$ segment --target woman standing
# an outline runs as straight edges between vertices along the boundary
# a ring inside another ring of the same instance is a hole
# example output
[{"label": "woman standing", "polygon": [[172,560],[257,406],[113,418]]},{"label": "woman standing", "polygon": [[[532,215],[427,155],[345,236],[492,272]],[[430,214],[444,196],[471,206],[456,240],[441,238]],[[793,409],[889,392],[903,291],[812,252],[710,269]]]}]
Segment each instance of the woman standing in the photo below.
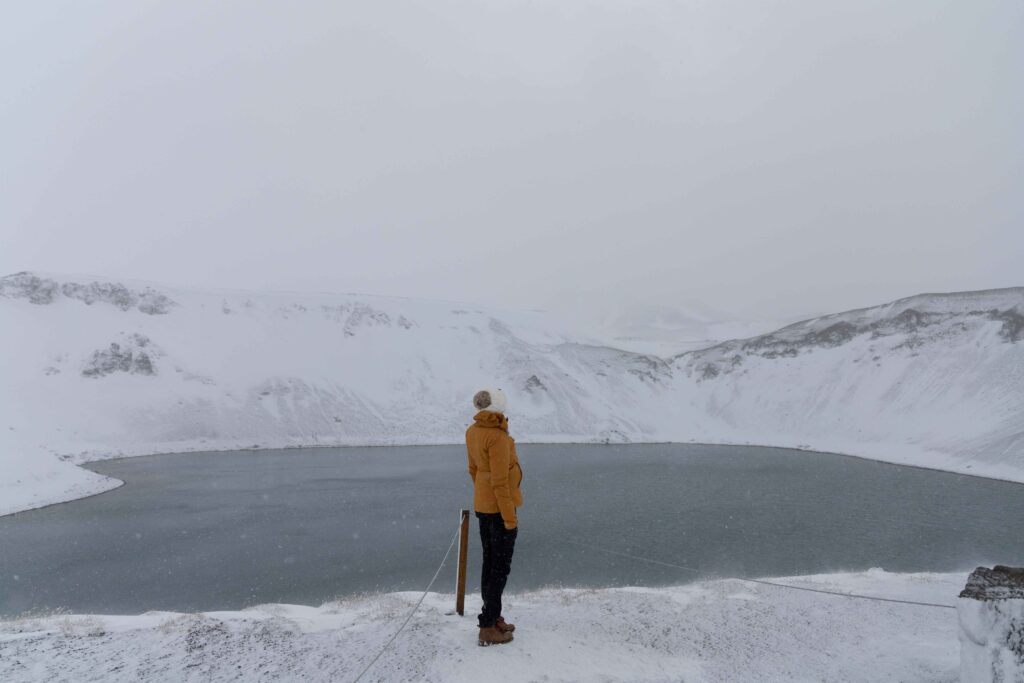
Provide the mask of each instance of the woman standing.
[{"label": "woman standing", "polygon": [[507,398],[500,389],[486,389],[476,393],[472,401],[477,411],[473,424],[467,429],[466,438],[469,473],[474,483],[474,508],[479,521],[483,562],[481,579],[482,611],[478,618],[479,630],[478,645],[485,646],[510,642],[515,627],[503,619],[501,598],[509,573],[518,529],[517,508],[523,504],[520,489],[522,473],[516,453],[515,443],[508,431],[508,420],[506,416]]}]

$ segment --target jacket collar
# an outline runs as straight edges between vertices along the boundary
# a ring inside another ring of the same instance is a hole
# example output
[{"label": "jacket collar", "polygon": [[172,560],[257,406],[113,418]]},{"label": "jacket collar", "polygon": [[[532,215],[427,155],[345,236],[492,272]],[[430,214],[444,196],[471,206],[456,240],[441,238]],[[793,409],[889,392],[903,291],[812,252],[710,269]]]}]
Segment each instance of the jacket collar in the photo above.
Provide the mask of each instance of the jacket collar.
[{"label": "jacket collar", "polygon": [[474,416],[475,424],[481,427],[498,428],[508,432],[508,418],[503,414],[486,410],[482,410]]}]

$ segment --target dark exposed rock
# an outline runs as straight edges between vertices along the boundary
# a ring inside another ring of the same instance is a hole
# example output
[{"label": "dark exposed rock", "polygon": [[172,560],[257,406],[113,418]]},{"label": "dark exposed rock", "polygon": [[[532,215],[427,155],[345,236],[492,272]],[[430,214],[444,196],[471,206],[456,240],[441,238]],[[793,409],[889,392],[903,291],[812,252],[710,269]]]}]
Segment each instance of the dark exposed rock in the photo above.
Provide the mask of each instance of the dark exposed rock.
[{"label": "dark exposed rock", "polygon": [[909,337],[903,342],[893,347],[894,350],[904,348],[913,350],[922,346],[925,344],[925,340],[915,335]]},{"label": "dark exposed rock", "polygon": [[123,351],[118,343],[111,343],[109,349],[95,351],[90,361],[82,371],[82,376],[97,377],[106,375],[116,372],[129,372],[133,361],[133,354],[131,350]]},{"label": "dark exposed rock", "polygon": [[1016,342],[1024,338],[1024,316],[1015,308],[1004,311],[994,311],[990,312],[990,317],[1003,323],[1000,334],[1003,339],[1009,342]]},{"label": "dark exposed rock", "polygon": [[119,343],[112,343],[108,349],[95,351],[83,370],[81,374],[86,377],[100,377],[119,372],[151,376],[156,374],[154,365],[149,354],[145,352],[122,347]]},{"label": "dark exposed rock", "polygon": [[[775,349],[767,351],[760,355],[763,357],[771,359],[781,357],[796,357],[799,353],[796,348],[789,346],[776,350]],[[737,364],[734,359],[733,365]]]},{"label": "dark exposed rock", "polygon": [[805,338],[806,343],[829,347],[834,347],[845,343],[854,338],[858,333],[858,328],[851,323],[845,321],[841,321],[830,326],[820,331],[808,334]]},{"label": "dark exposed rock", "polygon": [[620,360],[624,361],[633,366],[628,368],[627,371],[641,380],[657,384],[662,383],[663,378],[671,375],[671,370],[667,363],[662,359],[647,355],[631,354],[619,354]]},{"label": "dark exposed rock", "polygon": [[151,375],[155,374],[152,362],[148,354],[144,352],[139,352],[135,357],[132,368],[132,372],[136,374]]},{"label": "dark exposed rock", "polygon": [[[353,304],[325,305],[320,307],[328,318],[343,325],[343,332],[346,337],[355,336],[356,330],[362,327],[374,326],[391,327],[392,323],[391,318],[384,312],[361,303]],[[402,317],[398,324],[407,329],[412,327],[412,323]]]},{"label": "dark exposed rock", "polygon": [[26,299],[31,303],[41,305],[52,303],[59,292],[59,284],[53,280],[39,277],[27,272],[22,272],[0,278],[0,295],[12,298],[19,298]]},{"label": "dark exposed rock", "polygon": [[763,335],[763,336],[748,340],[743,343],[741,350],[754,353],[769,358],[776,358],[781,356],[788,357],[798,356],[798,352],[794,345],[789,342],[779,339],[772,335]]},{"label": "dark exposed rock", "polygon": [[531,375],[526,381],[524,387],[526,391],[532,394],[539,392],[546,391],[546,387],[544,385],[536,375]]},{"label": "dark exposed rock", "polygon": [[176,303],[168,297],[150,288],[137,292],[130,289],[119,283],[99,282],[93,282],[87,285],[75,283],[66,283],[61,286],[61,290],[65,297],[79,300],[89,305],[99,302],[111,304],[125,311],[136,308],[141,312],[151,315],[167,314]]},{"label": "dark exposed rock", "polygon": [[893,319],[895,323],[910,326],[915,326],[919,324],[921,320],[921,313],[913,308],[908,308],[899,314]]},{"label": "dark exposed rock", "polygon": [[972,572],[964,589],[958,597],[980,600],[1024,599],[1024,568],[1014,568],[1001,565],[997,565],[993,568],[979,567]]},{"label": "dark exposed rock", "polygon": [[[1009,304],[1007,308],[972,308],[951,306],[949,310],[926,310],[931,298],[940,301],[947,299],[955,303],[956,297],[981,296],[987,292],[946,295],[921,295],[922,304],[900,309],[892,305],[878,309],[862,309],[793,324],[770,333],[743,340],[731,340],[702,350],[684,353],[672,358],[676,362],[685,357],[699,380],[712,378],[733,372],[747,358],[756,356],[767,359],[792,358],[814,349],[840,347],[863,335],[868,335],[872,341],[893,338],[887,351],[901,351],[910,358],[919,355],[917,350],[932,345],[941,344],[970,331],[986,321],[993,320],[1003,323],[998,334],[1003,341],[1013,343],[1024,339],[1024,306]],[[886,307],[899,313],[878,316]],[[1024,287],[1014,291],[1024,299]],[[875,353],[872,360],[880,361],[882,356]]]},{"label": "dark exposed rock", "polygon": [[712,379],[718,376],[721,372],[715,364],[711,363],[704,363],[699,369],[700,375],[702,380]]},{"label": "dark exposed rock", "polygon": [[908,331],[916,331],[919,327],[931,324],[928,316],[912,308],[908,308],[893,318],[892,322],[895,327]]},{"label": "dark exposed rock", "polygon": [[616,429],[609,429],[601,432],[598,436],[598,441],[606,445],[613,444],[626,444],[631,442],[628,436],[620,430]]},{"label": "dark exposed rock", "polygon": [[93,282],[87,285],[72,282],[61,284],[51,279],[43,278],[24,272],[0,278],[0,295],[16,298],[23,298],[34,304],[50,304],[60,295],[80,301],[88,305],[98,302],[108,303],[126,311],[132,308],[151,315],[168,313],[176,304],[173,300],[151,288],[138,292],[129,289],[122,284]]},{"label": "dark exposed rock", "polygon": [[61,290],[65,297],[79,300],[89,305],[99,301],[109,303],[123,310],[128,310],[136,305],[137,299],[133,293],[123,285],[112,283],[102,283],[94,282],[88,285],[84,285],[76,283],[66,283],[61,286]]},{"label": "dark exposed rock", "polygon": [[390,318],[386,313],[362,304],[355,304],[349,317],[344,326],[344,334],[347,336],[354,336],[355,330],[362,326],[380,326],[391,327],[391,322]]},{"label": "dark exposed rock", "polygon": [[154,290],[148,288],[139,295],[138,311],[150,315],[160,315],[169,313],[172,308],[177,305],[172,299]]},{"label": "dark exposed rock", "polygon": [[[873,340],[901,332],[915,332],[921,328],[937,324],[945,318],[939,314],[923,312],[910,308],[891,318],[881,320],[860,326],[848,321],[839,321],[820,330],[808,332],[797,337],[781,335],[785,330],[745,340],[740,348],[744,351],[752,352],[767,358],[794,357],[799,355],[800,350],[815,347],[836,347],[846,343],[861,334],[870,334]],[[917,342],[907,345],[912,348],[924,342]]]},{"label": "dark exposed rock", "polygon": [[787,357],[794,357],[798,355],[798,346],[812,344],[805,338],[797,342],[793,342],[781,339],[772,334],[768,334],[742,342],[741,350],[754,353],[768,358]]},{"label": "dark exposed rock", "polygon": [[749,339],[742,343],[742,350],[747,351],[755,352],[777,344],[783,343],[771,334],[767,334]]}]

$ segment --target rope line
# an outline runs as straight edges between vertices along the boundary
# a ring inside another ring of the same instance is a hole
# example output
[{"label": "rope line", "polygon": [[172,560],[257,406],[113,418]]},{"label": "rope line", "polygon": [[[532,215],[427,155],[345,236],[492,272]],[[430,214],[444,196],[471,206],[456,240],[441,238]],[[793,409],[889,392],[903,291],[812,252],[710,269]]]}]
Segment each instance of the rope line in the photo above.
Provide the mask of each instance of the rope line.
[{"label": "rope line", "polygon": [[402,631],[404,629],[420,606],[439,575],[450,554],[453,547],[460,534],[461,528],[461,521],[441,562],[423,593],[420,597],[399,628],[353,681],[353,683],[358,683],[362,678],[373,666]]},{"label": "rope line", "polygon": [[[740,581],[788,589],[849,598],[948,609],[957,609],[952,605],[908,600],[846,593],[792,585],[758,579],[735,577],[725,577]],[[688,571],[703,576],[708,576],[703,571],[681,565],[638,556],[568,539],[568,543],[587,548],[640,561]]]},{"label": "rope line", "polygon": [[[735,577],[724,577],[744,582],[786,589],[854,599],[948,609],[957,609],[953,605],[862,595],[798,586],[759,579]],[[396,639],[408,624],[421,605],[438,577],[459,537],[461,529],[461,521],[444,555],[442,560],[427,586],[401,625],[372,659],[352,681],[358,683]],[[631,554],[573,540],[567,539],[567,543],[590,549],[643,562],[682,570],[706,577],[706,573],[695,568]]]}]

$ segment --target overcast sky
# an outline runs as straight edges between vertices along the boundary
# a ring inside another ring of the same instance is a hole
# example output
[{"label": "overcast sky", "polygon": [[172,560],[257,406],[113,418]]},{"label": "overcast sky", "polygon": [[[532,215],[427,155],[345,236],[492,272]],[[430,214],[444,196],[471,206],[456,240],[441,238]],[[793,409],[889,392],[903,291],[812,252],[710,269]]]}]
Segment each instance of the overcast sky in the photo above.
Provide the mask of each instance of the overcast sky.
[{"label": "overcast sky", "polygon": [[29,269],[147,279],[199,286],[348,291],[478,301],[504,307],[557,309],[603,302],[675,304],[696,300],[746,316],[783,317],[873,304],[915,293],[1024,285],[1024,3],[1019,0],[663,1],[280,1],[40,2],[5,4],[0,28],[0,274]]}]

